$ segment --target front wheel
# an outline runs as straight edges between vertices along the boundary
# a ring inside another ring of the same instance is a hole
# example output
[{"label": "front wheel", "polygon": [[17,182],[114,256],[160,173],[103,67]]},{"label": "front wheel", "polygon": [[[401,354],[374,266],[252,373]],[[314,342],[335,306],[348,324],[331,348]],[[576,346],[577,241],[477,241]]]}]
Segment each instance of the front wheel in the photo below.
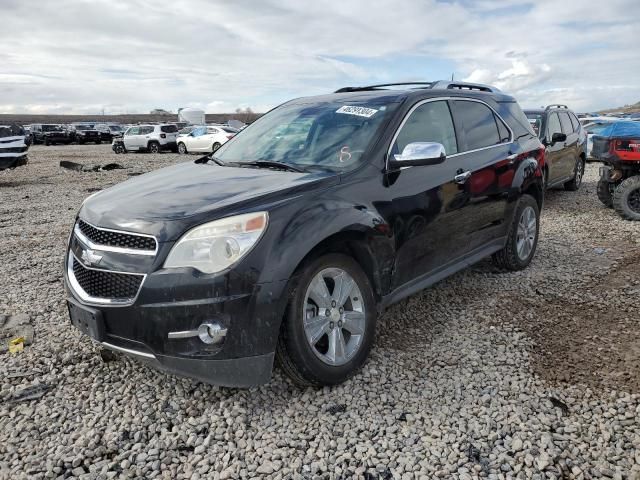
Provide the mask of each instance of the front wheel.
[{"label": "front wheel", "polygon": [[515,271],[524,269],[529,265],[536,251],[539,234],[539,208],[535,198],[525,193],[519,200],[514,217],[510,226],[507,240],[503,249],[495,253],[492,258],[494,262],[498,267],[506,270]]},{"label": "front wheel", "polygon": [[221,146],[221,144],[217,142],[215,142],[212,146],[212,152],[216,152]]},{"label": "front wheel", "polygon": [[578,157],[574,170],[574,175],[573,179],[566,183],[564,185],[565,190],[570,191],[577,191],[580,187],[584,175],[585,167],[585,163],[582,157]]},{"label": "front wheel", "polygon": [[640,221],[640,176],[633,176],[624,180],[618,185],[613,193],[613,207],[618,214],[625,219]]},{"label": "front wheel", "polygon": [[178,153],[181,154],[185,154],[187,153],[187,149],[185,144],[183,143],[179,143],[178,146]]},{"label": "front wheel", "polygon": [[376,309],[370,282],[358,263],[348,256],[340,254],[327,254],[302,267],[294,276],[289,287],[289,303],[276,350],[276,356],[283,371],[297,384],[303,386],[322,386],[339,384],[355,374],[367,359],[375,337]]}]

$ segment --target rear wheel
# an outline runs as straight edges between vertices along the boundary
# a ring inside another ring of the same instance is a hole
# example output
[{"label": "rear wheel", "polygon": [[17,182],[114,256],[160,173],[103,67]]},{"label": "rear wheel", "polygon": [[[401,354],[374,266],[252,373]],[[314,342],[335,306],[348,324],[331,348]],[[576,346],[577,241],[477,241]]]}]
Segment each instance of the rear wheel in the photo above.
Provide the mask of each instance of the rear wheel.
[{"label": "rear wheel", "polygon": [[633,176],[624,180],[618,185],[613,193],[613,207],[620,216],[628,220],[633,220],[640,221],[640,176]]},{"label": "rear wheel", "polygon": [[160,145],[156,142],[150,142],[148,145],[148,149],[150,153],[159,153],[160,151]]},{"label": "rear wheel", "polygon": [[600,179],[597,184],[597,194],[598,198],[605,206],[609,208],[613,208],[613,202],[612,187],[615,187],[615,184],[602,179]]},{"label": "rear wheel", "polygon": [[212,152],[216,152],[221,146],[221,144],[217,142],[214,142],[212,146]]},{"label": "rear wheel", "polygon": [[187,149],[185,144],[181,142],[181,143],[178,144],[178,153],[181,154],[185,154],[187,153]]},{"label": "rear wheel", "polygon": [[504,248],[494,254],[492,258],[495,264],[500,268],[513,271],[521,270],[527,267],[530,263],[536,251],[539,233],[539,209],[536,200],[528,194],[524,194],[519,200],[514,217],[511,224],[506,244]]},{"label": "rear wheel", "polygon": [[296,273],[289,288],[289,303],[276,350],[276,356],[284,372],[296,383],[303,386],[314,386],[333,385],[343,382],[353,375],[366,361],[375,336],[376,308],[371,287],[367,276],[352,258],[341,254],[328,254],[309,263]]},{"label": "rear wheel", "polygon": [[580,187],[583,177],[585,169],[585,162],[582,157],[578,157],[574,170],[574,175],[573,179],[565,183],[564,186],[565,190],[570,191],[577,191]]}]

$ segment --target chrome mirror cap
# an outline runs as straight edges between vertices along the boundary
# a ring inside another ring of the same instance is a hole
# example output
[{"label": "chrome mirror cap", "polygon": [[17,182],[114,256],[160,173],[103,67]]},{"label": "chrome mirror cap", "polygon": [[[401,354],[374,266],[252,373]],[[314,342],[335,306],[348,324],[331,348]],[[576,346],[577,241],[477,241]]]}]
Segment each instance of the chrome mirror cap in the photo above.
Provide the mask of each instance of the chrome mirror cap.
[{"label": "chrome mirror cap", "polygon": [[438,160],[446,158],[446,153],[445,148],[442,144],[435,142],[413,142],[406,145],[401,154],[395,154],[394,159],[398,162],[406,162],[426,160]]}]

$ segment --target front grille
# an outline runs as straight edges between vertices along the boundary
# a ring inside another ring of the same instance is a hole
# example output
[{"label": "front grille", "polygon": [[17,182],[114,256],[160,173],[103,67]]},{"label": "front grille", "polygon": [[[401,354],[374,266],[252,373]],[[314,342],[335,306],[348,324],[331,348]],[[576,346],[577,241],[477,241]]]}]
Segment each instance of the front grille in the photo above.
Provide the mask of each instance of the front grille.
[{"label": "front grille", "polygon": [[108,271],[87,269],[77,260],[73,257],[73,274],[78,284],[84,291],[88,295],[95,298],[122,300],[132,299],[136,297],[144,276],[145,275],[134,274],[116,273]]},{"label": "front grille", "polygon": [[145,251],[155,251],[156,247],[156,241],[154,238],[132,234],[103,230],[95,227],[79,219],[78,227],[84,236],[85,236],[94,243],[98,245],[131,249]]}]

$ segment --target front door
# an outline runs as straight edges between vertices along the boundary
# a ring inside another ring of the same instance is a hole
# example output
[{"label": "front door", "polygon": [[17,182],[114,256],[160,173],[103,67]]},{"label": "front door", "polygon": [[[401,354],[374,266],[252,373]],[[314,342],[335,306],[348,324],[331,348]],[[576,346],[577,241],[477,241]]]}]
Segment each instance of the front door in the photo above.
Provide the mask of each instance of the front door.
[{"label": "front door", "polygon": [[124,135],[123,140],[126,150],[139,150],[139,137],[140,137],[139,133],[140,127],[131,127],[126,131]]}]

